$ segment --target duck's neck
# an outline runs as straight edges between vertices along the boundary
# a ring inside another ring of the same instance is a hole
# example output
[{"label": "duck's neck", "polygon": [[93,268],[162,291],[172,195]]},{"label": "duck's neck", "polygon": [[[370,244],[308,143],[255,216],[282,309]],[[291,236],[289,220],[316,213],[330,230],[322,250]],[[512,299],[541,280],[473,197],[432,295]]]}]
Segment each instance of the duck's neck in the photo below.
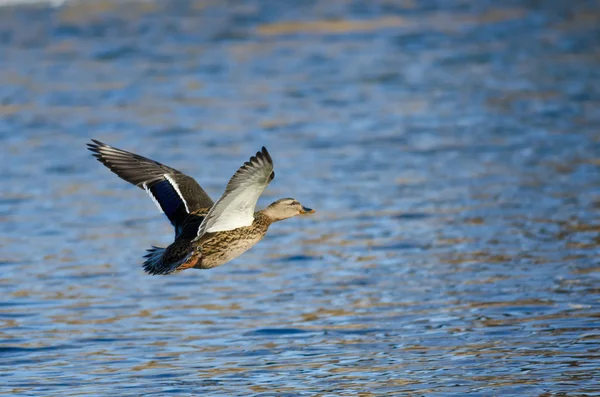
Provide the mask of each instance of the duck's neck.
[{"label": "duck's neck", "polygon": [[262,219],[260,220],[267,223],[267,225],[271,225],[270,224],[284,219],[277,216],[277,213],[270,206],[259,211],[255,214],[255,218],[256,220],[258,214],[258,217]]}]

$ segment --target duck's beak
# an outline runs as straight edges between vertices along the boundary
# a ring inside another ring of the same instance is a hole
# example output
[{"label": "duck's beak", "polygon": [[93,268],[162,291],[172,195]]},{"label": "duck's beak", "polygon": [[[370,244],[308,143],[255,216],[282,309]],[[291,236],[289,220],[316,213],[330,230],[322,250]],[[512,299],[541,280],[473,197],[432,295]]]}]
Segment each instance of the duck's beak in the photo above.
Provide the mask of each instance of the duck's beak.
[{"label": "duck's beak", "polygon": [[303,206],[300,212],[300,214],[304,214],[313,213],[316,211],[314,210]]}]

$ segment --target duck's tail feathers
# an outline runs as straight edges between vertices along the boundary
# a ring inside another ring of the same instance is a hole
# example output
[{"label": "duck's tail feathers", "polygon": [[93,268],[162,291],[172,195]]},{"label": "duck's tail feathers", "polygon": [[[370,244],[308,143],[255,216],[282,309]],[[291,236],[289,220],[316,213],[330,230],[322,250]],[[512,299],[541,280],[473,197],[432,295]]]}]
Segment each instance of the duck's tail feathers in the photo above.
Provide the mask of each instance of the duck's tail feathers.
[{"label": "duck's tail feathers", "polygon": [[[168,248],[162,248],[154,246],[147,250],[147,254],[143,257],[146,259],[143,265],[143,270],[152,275],[166,275],[180,271],[192,267],[196,264],[200,257],[198,252],[194,251],[189,252],[185,251],[177,253],[179,255],[173,255],[181,245],[175,242]],[[190,244],[186,241],[185,243],[186,247]]]},{"label": "duck's tail feathers", "polygon": [[152,246],[152,248],[148,249],[147,253],[144,257],[146,259],[143,265],[144,271],[152,275],[163,275],[171,273],[175,270],[169,265],[164,263],[162,259],[166,249],[160,247]]}]

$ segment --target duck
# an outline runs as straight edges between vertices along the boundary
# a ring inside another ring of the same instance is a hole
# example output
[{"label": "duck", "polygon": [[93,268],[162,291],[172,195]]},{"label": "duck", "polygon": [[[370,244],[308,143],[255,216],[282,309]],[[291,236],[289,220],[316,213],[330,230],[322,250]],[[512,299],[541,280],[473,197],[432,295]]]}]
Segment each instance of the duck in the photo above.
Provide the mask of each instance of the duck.
[{"label": "duck", "polygon": [[298,200],[291,198],[280,198],[262,210],[256,211],[256,204],[261,195],[275,176],[273,161],[267,149],[263,147],[239,168],[230,179],[221,197],[215,203],[195,179],[178,170],[143,156],[108,145],[93,138],[87,146],[97,160],[122,179],[146,191],[161,212],[167,217],[174,229],[174,240],[167,248],[154,246],[147,250],[143,264],[144,271],[151,275],[169,275],[188,269],[209,269],[225,264],[238,257],[262,240],[271,224],[300,215],[312,214],[316,211],[302,205]]}]

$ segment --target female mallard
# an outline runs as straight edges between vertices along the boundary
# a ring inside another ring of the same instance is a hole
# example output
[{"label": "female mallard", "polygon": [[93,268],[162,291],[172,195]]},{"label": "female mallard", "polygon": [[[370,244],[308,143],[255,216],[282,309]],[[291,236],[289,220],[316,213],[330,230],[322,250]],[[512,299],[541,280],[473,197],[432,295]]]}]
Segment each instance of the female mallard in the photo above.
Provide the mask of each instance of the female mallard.
[{"label": "female mallard", "polygon": [[272,160],[265,147],[241,166],[228,183],[224,193],[215,204],[194,179],[177,170],[139,155],[115,148],[95,140],[87,145],[97,159],[121,178],[147,191],[160,210],[165,213],[175,229],[175,241],[166,248],[153,247],[149,249],[143,266],[145,271],[154,275],[164,275],[191,268],[208,269],[224,264],[241,255],[262,239],[271,223],[315,211],[301,205],[298,201],[288,198],[278,200],[262,210],[255,212],[256,201],[274,177]]}]

